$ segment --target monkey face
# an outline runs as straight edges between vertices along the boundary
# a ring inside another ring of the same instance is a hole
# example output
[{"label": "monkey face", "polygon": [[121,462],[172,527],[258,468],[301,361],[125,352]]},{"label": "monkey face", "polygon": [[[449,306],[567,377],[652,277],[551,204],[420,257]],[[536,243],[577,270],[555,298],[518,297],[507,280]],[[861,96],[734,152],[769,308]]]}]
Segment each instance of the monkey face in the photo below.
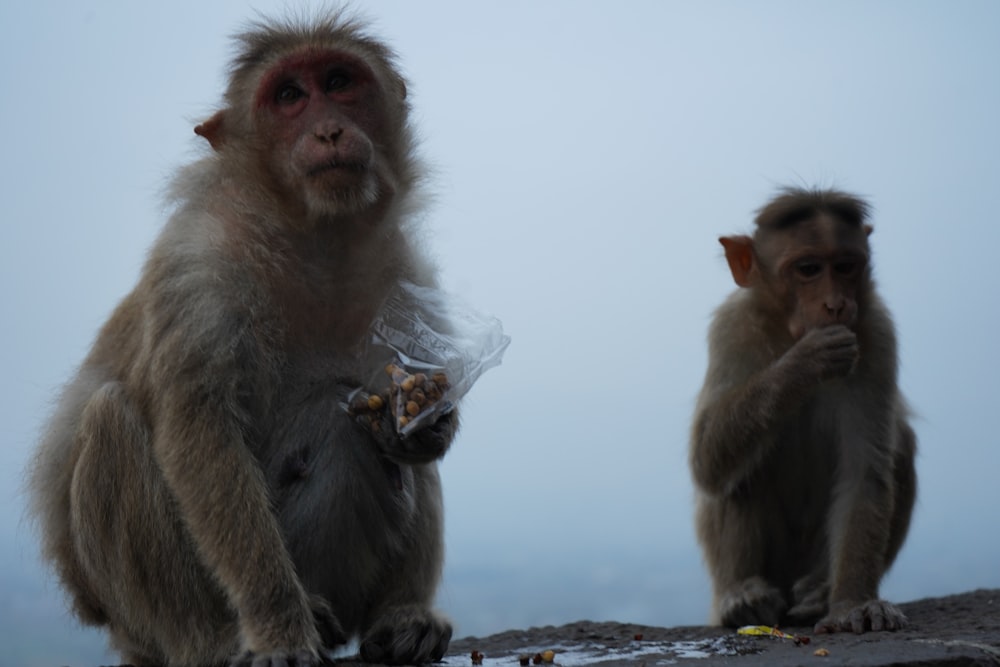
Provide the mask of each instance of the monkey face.
[{"label": "monkey face", "polygon": [[864,262],[853,256],[825,259],[810,257],[802,258],[789,268],[790,280],[793,284],[794,304],[788,324],[790,335],[797,340],[810,330],[836,324],[841,324],[853,330],[856,324],[858,311],[857,294],[857,277],[864,269]]},{"label": "monkey face", "polygon": [[788,328],[793,339],[798,340],[810,330],[838,324],[854,329],[858,316],[858,299],[864,285],[869,282],[867,234],[866,229],[850,227],[830,215],[823,215],[785,231],[780,241],[781,251],[776,270],[777,279],[785,295],[789,315]]},{"label": "monkey face", "polygon": [[373,70],[361,59],[343,51],[323,49],[307,49],[282,58],[261,76],[255,99],[258,132],[270,146],[267,157],[270,167],[278,171],[280,180],[291,195],[305,202],[310,213],[338,215],[356,213],[375,203],[381,190],[379,162],[385,161],[375,147],[391,132],[383,91]]}]

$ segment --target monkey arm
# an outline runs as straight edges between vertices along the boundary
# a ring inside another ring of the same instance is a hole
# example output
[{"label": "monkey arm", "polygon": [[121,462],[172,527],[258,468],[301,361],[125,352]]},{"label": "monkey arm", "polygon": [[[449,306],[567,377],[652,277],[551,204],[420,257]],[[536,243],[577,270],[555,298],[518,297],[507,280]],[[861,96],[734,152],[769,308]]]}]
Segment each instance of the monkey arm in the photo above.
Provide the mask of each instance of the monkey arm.
[{"label": "monkey arm", "polygon": [[888,567],[887,559],[896,499],[894,468],[902,404],[896,388],[895,341],[890,332],[883,329],[879,335],[885,347],[880,354],[863,356],[856,374],[848,378],[838,400],[841,406],[837,416],[838,440],[837,487],[829,516],[830,544],[835,546],[831,556],[831,605],[841,602],[861,602],[877,598],[880,579]]},{"label": "monkey arm", "polygon": [[[829,611],[814,627],[817,632],[896,630],[906,625],[906,618],[898,608],[878,597],[879,583],[889,565],[894,516],[900,509],[896,507],[898,495],[895,488],[890,436],[884,432],[887,413],[872,412],[869,405],[863,412],[857,404],[854,409],[843,416],[844,423],[852,429],[850,442],[842,442],[840,469],[833,505],[828,516],[831,551]],[[890,419],[889,426],[894,427],[894,419]]]},{"label": "monkey arm", "polygon": [[[263,472],[247,439],[257,425],[250,419],[268,399],[253,393],[269,385],[254,322],[203,285],[195,285],[190,293],[172,293],[167,289],[157,290],[157,300],[149,308],[151,375],[162,383],[150,392],[154,399],[153,449],[155,459],[178,505],[181,517],[201,560],[222,586],[238,614],[243,648],[257,654],[291,649],[315,651],[320,642],[308,598],[298,578],[273,511]],[[177,305],[190,309],[185,317],[177,313]]]},{"label": "monkey arm", "polygon": [[754,340],[746,334],[736,346],[724,344],[732,336],[722,332],[729,324],[719,318],[710,331],[709,364],[704,385],[699,397],[691,434],[690,463],[694,479],[703,490],[712,494],[730,494],[763,461],[777,440],[774,435],[782,419],[802,405],[817,381],[802,373],[791,353],[795,348],[777,359],[769,358],[766,341]]},{"label": "monkey arm", "polygon": [[773,446],[775,438],[769,436],[775,427],[780,408],[788,397],[770,378],[773,373],[768,369],[740,386],[722,392],[706,386],[701,395],[692,428],[690,458],[690,464],[695,482],[703,489],[712,494],[726,495],[734,491],[739,484],[754,471]]},{"label": "monkey arm", "polygon": [[753,472],[773,447],[783,421],[802,407],[824,381],[849,374],[857,359],[858,345],[856,334],[843,325],[836,325],[811,329],[793,342],[781,325],[775,326],[772,313],[760,309],[737,293],[718,310],[709,332],[709,364],[692,427],[691,466],[695,481],[708,493],[730,494]]},{"label": "monkey arm", "polygon": [[[154,451],[167,483],[178,503],[183,521],[205,566],[213,573],[227,593],[239,616],[245,647],[254,652],[278,648],[290,649],[317,644],[309,601],[298,579],[273,513],[262,474],[233,418],[214,404],[193,405],[191,401],[170,391],[165,399],[168,427],[158,428],[154,438]],[[273,618],[276,613],[284,615],[284,619]]]}]

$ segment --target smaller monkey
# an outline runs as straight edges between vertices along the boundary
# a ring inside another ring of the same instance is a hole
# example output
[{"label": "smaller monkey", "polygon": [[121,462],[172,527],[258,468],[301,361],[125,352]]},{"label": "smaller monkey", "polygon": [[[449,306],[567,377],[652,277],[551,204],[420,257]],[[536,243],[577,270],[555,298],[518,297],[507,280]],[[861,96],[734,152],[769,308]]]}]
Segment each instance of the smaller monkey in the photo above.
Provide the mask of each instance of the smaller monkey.
[{"label": "smaller monkey", "polygon": [[815,632],[897,630],[906,619],[896,606],[878,598],[879,581],[895,559],[907,532],[916,492],[915,439],[905,402],[897,387],[897,346],[893,321],[871,278],[869,204],[856,196],[838,191],[788,188],[758,211],[754,236],[727,236],[720,238],[737,289],[716,312],[709,331],[709,362],[691,430],[690,465],[696,488],[696,530],[713,583],[713,620],[727,626],[815,623]]}]

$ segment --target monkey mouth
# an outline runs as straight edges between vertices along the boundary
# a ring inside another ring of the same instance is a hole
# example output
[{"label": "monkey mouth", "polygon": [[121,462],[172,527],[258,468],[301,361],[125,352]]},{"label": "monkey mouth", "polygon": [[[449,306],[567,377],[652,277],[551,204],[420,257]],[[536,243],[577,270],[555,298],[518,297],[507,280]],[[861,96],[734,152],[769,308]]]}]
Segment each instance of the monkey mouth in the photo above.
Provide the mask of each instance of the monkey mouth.
[{"label": "monkey mouth", "polygon": [[367,168],[365,164],[358,162],[349,162],[339,161],[334,159],[323,162],[308,169],[306,173],[307,177],[315,177],[324,174],[333,172],[357,174],[361,174],[365,172]]}]

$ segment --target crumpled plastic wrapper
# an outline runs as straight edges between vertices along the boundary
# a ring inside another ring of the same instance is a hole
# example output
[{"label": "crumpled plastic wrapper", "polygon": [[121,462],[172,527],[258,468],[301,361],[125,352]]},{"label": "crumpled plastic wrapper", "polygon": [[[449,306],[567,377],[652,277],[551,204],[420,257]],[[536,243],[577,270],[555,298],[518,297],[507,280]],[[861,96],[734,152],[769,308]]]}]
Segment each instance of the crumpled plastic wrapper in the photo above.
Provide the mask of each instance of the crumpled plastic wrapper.
[{"label": "crumpled plastic wrapper", "polygon": [[342,407],[355,416],[368,414],[375,429],[381,410],[390,409],[397,433],[404,436],[450,412],[484,372],[500,364],[510,341],[498,319],[474,309],[455,297],[439,289],[403,282],[391,292],[371,323],[367,355],[385,359],[385,364],[365,385],[352,391]]}]

